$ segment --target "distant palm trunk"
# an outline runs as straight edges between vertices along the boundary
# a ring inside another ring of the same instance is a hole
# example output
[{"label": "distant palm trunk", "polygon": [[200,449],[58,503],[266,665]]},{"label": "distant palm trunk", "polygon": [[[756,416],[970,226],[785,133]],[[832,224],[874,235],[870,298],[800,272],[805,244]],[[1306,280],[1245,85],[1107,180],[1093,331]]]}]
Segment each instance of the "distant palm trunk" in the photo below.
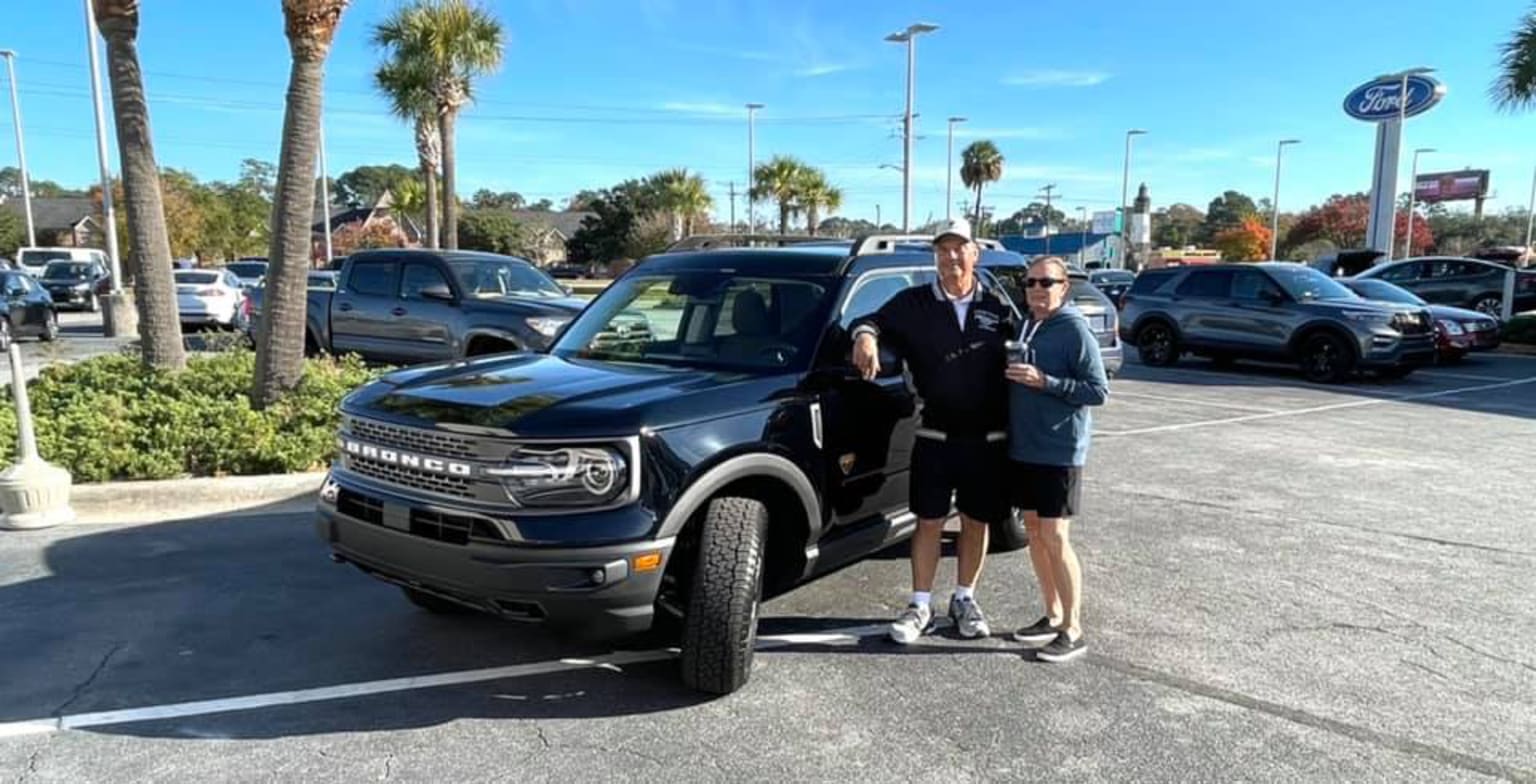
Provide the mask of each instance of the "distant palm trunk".
[{"label": "distant palm trunk", "polygon": [[458,207],[455,196],[456,190],[456,149],[454,137],[455,131],[456,111],[451,109],[440,114],[439,123],[443,169],[443,191],[442,195],[443,211],[442,245],[445,249],[454,250],[458,249]]},{"label": "distant palm trunk", "polygon": [[143,362],[148,366],[167,369],[184,369],[186,362],[172,273],[172,260],[164,211],[161,183],[153,148],[148,111],[136,43],[139,20],[137,2],[100,1],[96,7],[96,19],[107,46],[107,57],[115,125],[119,143],[128,232],[138,269],[133,282],[137,301]]},{"label": "distant palm trunk", "polygon": [[439,247],[440,235],[437,178],[438,129],[435,123],[428,117],[415,120],[415,131],[419,162],[425,186],[427,247],[435,249]]}]

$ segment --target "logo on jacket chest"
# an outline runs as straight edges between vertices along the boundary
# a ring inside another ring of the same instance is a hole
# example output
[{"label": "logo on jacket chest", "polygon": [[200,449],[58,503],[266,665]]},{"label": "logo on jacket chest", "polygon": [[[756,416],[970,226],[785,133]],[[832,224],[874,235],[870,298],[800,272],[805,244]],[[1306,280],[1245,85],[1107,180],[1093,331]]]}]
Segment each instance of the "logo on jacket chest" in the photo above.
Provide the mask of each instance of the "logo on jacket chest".
[{"label": "logo on jacket chest", "polygon": [[1000,316],[993,312],[985,310],[975,310],[973,314],[974,323],[978,329],[988,332],[997,332],[1001,321]]}]

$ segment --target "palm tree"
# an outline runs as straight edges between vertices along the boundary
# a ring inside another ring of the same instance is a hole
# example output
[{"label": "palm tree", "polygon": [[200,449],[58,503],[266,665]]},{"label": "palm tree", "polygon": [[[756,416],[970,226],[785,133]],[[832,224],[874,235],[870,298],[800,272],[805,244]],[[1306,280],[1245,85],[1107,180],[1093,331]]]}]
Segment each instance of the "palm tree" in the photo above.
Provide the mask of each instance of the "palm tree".
[{"label": "palm tree", "polygon": [[1510,111],[1529,109],[1536,105],[1536,8],[1532,8],[1518,24],[1510,39],[1500,47],[1500,73],[1491,89],[1492,98],[1499,108]]},{"label": "palm tree", "polygon": [[985,185],[998,181],[1003,173],[1005,160],[995,144],[989,140],[979,140],[972,143],[965,148],[962,155],[961,177],[964,185],[975,191],[974,215],[973,224],[979,227],[982,214],[982,192]]},{"label": "palm tree", "polygon": [[769,161],[759,165],[754,174],[755,184],[748,197],[756,201],[776,200],[780,214],[779,231],[781,235],[787,234],[791,217],[803,209],[801,190],[807,165],[791,156],[775,156]]},{"label": "palm tree", "polygon": [[410,64],[410,68],[421,70],[436,107],[443,169],[443,246],[449,249],[457,249],[457,222],[455,125],[458,113],[473,100],[473,80],[497,69],[502,61],[505,33],[500,23],[486,10],[466,0],[416,0],[415,4],[400,9],[374,29],[373,43],[388,50],[393,61]]},{"label": "palm tree", "polygon": [[271,264],[265,287],[264,315],[258,325],[252,404],[261,410],[299,383],[304,369],[307,274],[310,266],[315,200],[314,176],[317,166],[317,147],[322,109],[324,66],[337,27],[348,0],[283,0],[283,9],[292,60],[272,217],[272,233],[268,255]]},{"label": "palm tree", "polygon": [[375,86],[390,100],[392,112],[398,117],[413,122],[417,155],[425,190],[425,210],[428,248],[438,248],[440,243],[439,219],[438,174],[441,164],[441,140],[435,101],[429,88],[429,80],[425,70],[397,57],[381,66],[375,75]]},{"label": "palm tree", "polygon": [[142,361],[150,367],[181,370],[186,364],[172,272],[172,261],[159,172],[153,148],[148,111],[136,41],[139,22],[139,0],[97,0],[94,9],[95,19],[107,46],[107,60],[121,164],[128,233],[137,269],[133,288],[138,303]]},{"label": "palm tree", "polygon": [[842,208],[843,192],[829,183],[825,175],[821,170],[807,167],[800,185],[800,200],[806,210],[808,234],[816,237],[823,211],[830,214]]},{"label": "palm tree", "polygon": [[693,232],[693,223],[696,217],[706,213],[713,205],[713,200],[709,195],[704,181],[698,174],[690,174],[684,167],[657,173],[648,178],[647,184],[659,209],[669,214],[672,221],[672,239],[676,241]]}]

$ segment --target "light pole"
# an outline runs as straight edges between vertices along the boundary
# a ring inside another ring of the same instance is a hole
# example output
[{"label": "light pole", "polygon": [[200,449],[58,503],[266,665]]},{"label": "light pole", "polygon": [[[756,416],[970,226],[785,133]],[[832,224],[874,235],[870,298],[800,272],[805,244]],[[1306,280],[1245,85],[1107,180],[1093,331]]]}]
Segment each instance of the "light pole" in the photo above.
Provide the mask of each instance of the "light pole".
[{"label": "light pole", "polygon": [[1409,185],[1409,193],[1410,197],[1408,207],[1404,258],[1411,258],[1412,240],[1412,234],[1416,196],[1416,184],[1419,154],[1438,152],[1433,148],[1419,148],[1414,151],[1411,168],[1411,175]]},{"label": "light pole", "polygon": [[1133,137],[1146,134],[1147,130],[1139,129],[1131,129],[1126,132],[1124,162],[1122,186],[1122,196],[1120,206],[1120,251],[1119,266],[1123,268],[1127,267],[1128,245],[1126,240],[1129,218],[1128,195],[1128,186]]},{"label": "light pole", "polygon": [[1533,228],[1536,228],[1536,173],[1533,173],[1532,191],[1528,208],[1528,215],[1527,230],[1525,238],[1526,253],[1530,255],[1530,251],[1533,235]]},{"label": "light pole", "polygon": [[19,161],[20,183],[24,207],[28,246],[36,246],[35,231],[24,143],[23,125],[14,65],[16,53],[11,50],[0,50],[0,56],[6,60],[13,114],[17,152]]},{"label": "light pole", "polygon": [[[91,0],[84,0],[88,45],[88,58],[90,67],[97,148],[101,184],[105,234],[111,274],[110,291],[115,295],[120,295],[122,291],[121,261],[117,233],[106,128],[106,118],[100,81],[98,46],[98,33]],[[114,308],[122,304],[114,300]]]},{"label": "light pole", "polygon": [[948,117],[948,143],[946,185],[946,221],[952,220],[952,183],[954,170],[953,161],[953,150],[954,130],[955,124],[967,121],[966,117]]},{"label": "light pole", "polygon": [[319,125],[318,142],[319,163],[321,175],[321,192],[322,210],[324,214],[324,241],[326,264],[326,269],[330,268],[333,256],[333,247],[330,208],[330,196],[328,178],[328,169],[326,164],[324,123],[322,119]]},{"label": "light pole", "polygon": [[1079,206],[1076,209],[1079,214],[1080,224],[1080,241],[1078,265],[1081,268],[1085,268],[1086,239],[1088,227],[1087,210],[1086,206]]},{"label": "light pole", "polygon": [[875,206],[876,212],[876,232],[878,233],[883,225],[881,214],[881,205],[877,203]]},{"label": "light pole", "polygon": [[1271,204],[1273,213],[1272,220],[1272,235],[1269,254],[1269,259],[1274,261],[1277,257],[1279,204],[1279,199],[1283,149],[1287,146],[1300,143],[1299,139],[1283,139],[1278,142],[1276,162],[1274,191]]},{"label": "light pole", "polygon": [[917,23],[908,26],[905,30],[890,34],[884,40],[888,42],[905,44],[907,48],[907,66],[906,97],[903,126],[904,148],[903,179],[903,209],[902,232],[910,232],[911,196],[911,180],[913,137],[912,123],[915,98],[915,41],[917,36],[938,30],[939,26],[926,23]]},{"label": "light pole", "polygon": [[749,185],[747,194],[748,206],[748,223],[747,234],[752,234],[756,231],[755,214],[755,131],[754,119],[756,111],[764,107],[762,103],[746,103],[746,107],[748,115],[748,151],[749,155],[748,176]]}]

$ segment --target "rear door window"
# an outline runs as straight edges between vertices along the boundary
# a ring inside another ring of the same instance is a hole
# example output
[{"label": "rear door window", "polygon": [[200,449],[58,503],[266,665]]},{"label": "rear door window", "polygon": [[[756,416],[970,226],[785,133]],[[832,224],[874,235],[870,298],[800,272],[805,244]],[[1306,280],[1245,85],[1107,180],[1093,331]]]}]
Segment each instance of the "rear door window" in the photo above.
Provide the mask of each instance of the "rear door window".
[{"label": "rear door window", "polygon": [[1176,290],[1177,296],[1196,298],[1225,298],[1231,296],[1233,272],[1226,270],[1200,270],[1191,272]]}]

